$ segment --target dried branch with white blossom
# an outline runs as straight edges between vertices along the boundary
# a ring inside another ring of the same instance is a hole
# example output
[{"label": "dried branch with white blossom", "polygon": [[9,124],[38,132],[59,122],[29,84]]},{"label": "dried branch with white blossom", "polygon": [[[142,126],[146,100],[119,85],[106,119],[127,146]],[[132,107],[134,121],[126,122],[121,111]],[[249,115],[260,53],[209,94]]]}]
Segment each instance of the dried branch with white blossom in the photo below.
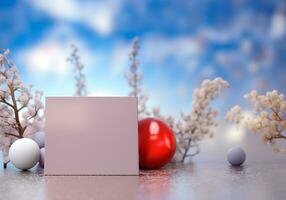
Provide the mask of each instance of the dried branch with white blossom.
[{"label": "dried branch with white blossom", "polygon": [[[202,83],[201,87],[194,91],[194,99],[192,107],[192,112],[186,115],[182,114],[180,119],[176,120],[174,117],[161,115],[160,108],[154,108],[152,112],[153,116],[162,120],[168,124],[172,128],[175,133],[177,142],[177,155],[179,155],[179,161],[184,162],[187,157],[193,156],[199,153],[200,151],[198,143],[206,134],[212,137],[213,134],[211,128],[217,124],[214,120],[218,112],[210,107],[210,102],[216,98],[218,98],[222,89],[229,86],[228,82],[220,78],[217,78],[213,80],[206,80]],[[147,111],[146,104],[148,98],[143,92],[141,87],[141,83],[143,76],[142,74],[138,72],[139,62],[137,58],[139,51],[139,43],[138,38],[135,38],[132,43],[132,50],[130,53],[130,58],[131,62],[130,71],[126,76],[129,85],[132,89],[129,95],[138,97],[138,118],[141,119],[145,117],[151,114]]]},{"label": "dried branch with white blossom", "polygon": [[239,125],[243,125],[247,127],[251,131],[254,133],[262,133],[262,138],[265,143],[273,145],[274,150],[280,152],[285,152],[286,154],[286,149],[274,146],[276,140],[286,139],[286,134],[285,136],[286,128],[286,102],[284,99],[284,95],[279,93],[275,90],[268,92],[264,95],[258,95],[257,91],[253,90],[248,94],[245,95],[245,98],[250,100],[254,106],[253,110],[254,114],[250,117],[247,117],[241,114],[241,108],[238,106],[233,107],[226,115],[226,120],[236,123]]},{"label": "dried branch with white blossom", "polygon": [[143,92],[142,88],[141,87],[141,83],[143,76],[143,74],[139,72],[139,65],[140,63],[138,59],[138,55],[140,47],[138,38],[134,38],[132,42],[132,49],[129,56],[131,63],[130,68],[130,72],[126,74],[126,78],[128,82],[128,84],[131,88],[131,93],[130,91],[129,96],[136,96],[138,99],[138,118],[141,119],[149,115],[149,113],[147,110],[146,105],[148,98]]},{"label": "dried branch with white blossom", "polygon": [[192,111],[188,114],[182,114],[180,119],[176,120],[171,116],[164,117],[160,113],[160,109],[158,108],[154,109],[153,112],[154,116],[160,118],[167,123],[172,128],[176,135],[177,145],[177,151],[176,153],[179,157],[179,161],[184,162],[186,158],[193,156],[199,153],[200,149],[198,143],[200,141],[206,136],[213,137],[213,128],[217,126],[217,122],[215,120],[216,115],[217,117],[218,112],[210,106],[211,101],[219,97],[222,89],[229,87],[229,83],[221,78],[217,78],[213,80],[204,80],[200,87],[194,90],[193,94]]},{"label": "dried branch with white blossom", "polygon": [[86,79],[86,77],[83,72],[84,66],[80,59],[78,47],[72,44],[71,47],[72,50],[67,60],[69,62],[73,65],[74,77],[74,79],[76,83],[76,90],[74,95],[77,96],[87,96]]},{"label": "dried branch with white blossom", "polygon": [[42,129],[42,125],[44,120],[43,116],[40,112],[44,109],[41,99],[44,93],[40,91],[36,91],[34,96],[31,93],[32,84],[27,89],[24,84],[20,78],[20,75],[16,66],[12,61],[7,58],[10,52],[9,50],[1,50],[0,55],[0,143],[2,151],[4,166],[5,168],[9,161],[8,152],[10,146],[12,142],[18,138],[28,137],[39,129]]}]

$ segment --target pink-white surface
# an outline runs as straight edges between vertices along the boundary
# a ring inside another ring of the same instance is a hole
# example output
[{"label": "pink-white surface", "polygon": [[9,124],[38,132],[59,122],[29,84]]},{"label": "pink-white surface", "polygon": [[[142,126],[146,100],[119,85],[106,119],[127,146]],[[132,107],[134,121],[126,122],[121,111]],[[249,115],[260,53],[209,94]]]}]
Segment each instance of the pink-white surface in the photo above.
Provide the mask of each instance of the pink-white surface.
[{"label": "pink-white surface", "polygon": [[138,137],[137,114],[137,98],[133,97],[46,97],[46,141],[45,148],[46,150],[44,175],[138,175],[139,171],[138,162]]}]

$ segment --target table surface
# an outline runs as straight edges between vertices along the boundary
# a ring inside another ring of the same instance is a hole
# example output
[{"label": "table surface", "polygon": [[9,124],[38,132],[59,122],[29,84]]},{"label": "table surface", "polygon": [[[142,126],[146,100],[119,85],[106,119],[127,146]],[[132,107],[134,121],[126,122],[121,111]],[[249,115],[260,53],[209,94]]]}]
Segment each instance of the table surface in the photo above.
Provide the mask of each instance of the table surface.
[{"label": "table surface", "polygon": [[45,199],[50,200],[59,199],[63,200],[68,199],[125,199],[142,199],[146,200],[151,199],[157,200],[164,199],[178,199],[182,200],[187,199],[285,199],[286,172],[285,163],[258,163],[246,164],[241,167],[232,167],[224,163],[192,163],[188,164],[172,164],[160,170],[146,171],[141,171],[139,176],[43,176],[43,170],[37,167],[31,171],[21,171],[17,170],[10,165],[7,169],[0,169],[0,199],[7,199],[36,200]]}]

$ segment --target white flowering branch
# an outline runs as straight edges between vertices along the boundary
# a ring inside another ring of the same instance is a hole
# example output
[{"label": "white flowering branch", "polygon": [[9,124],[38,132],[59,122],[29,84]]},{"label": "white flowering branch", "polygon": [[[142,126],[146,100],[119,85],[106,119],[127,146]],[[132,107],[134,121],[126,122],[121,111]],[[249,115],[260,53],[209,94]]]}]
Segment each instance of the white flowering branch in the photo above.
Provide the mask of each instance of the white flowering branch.
[{"label": "white flowering branch", "polygon": [[86,77],[83,72],[84,66],[81,62],[80,58],[79,54],[78,56],[79,51],[78,47],[74,45],[70,45],[72,50],[67,60],[69,62],[75,67],[73,68],[74,74],[74,79],[76,83],[76,90],[74,95],[77,96],[87,96],[86,79]]},{"label": "white flowering branch", "polygon": [[226,115],[226,120],[233,122],[239,125],[243,125],[247,127],[251,131],[254,133],[262,133],[262,138],[265,143],[273,145],[273,150],[280,152],[286,152],[286,149],[280,148],[274,146],[276,140],[286,139],[286,134],[285,136],[286,128],[286,102],[284,99],[284,95],[279,93],[275,90],[268,92],[264,95],[258,95],[257,91],[253,90],[248,94],[245,95],[245,98],[250,100],[254,106],[253,111],[254,112],[253,116],[249,117],[244,116],[241,111],[241,108],[238,106],[233,107]]},{"label": "white flowering branch", "polygon": [[141,119],[146,116],[150,114],[149,113],[146,108],[146,103],[149,97],[145,95],[141,87],[141,83],[143,76],[143,74],[139,72],[139,65],[140,63],[137,57],[139,52],[140,47],[139,46],[139,42],[138,38],[134,38],[132,42],[132,49],[129,56],[131,62],[130,69],[129,73],[126,74],[126,78],[128,82],[128,84],[131,88],[131,93],[130,91],[129,96],[136,96],[138,99],[138,118]]},{"label": "white flowering branch", "polygon": [[[172,129],[175,133],[177,142],[177,155],[179,155],[179,161],[184,162],[187,157],[193,156],[199,153],[200,149],[198,143],[205,135],[213,136],[212,129],[210,129],[218,124],[213,120],[217,115],[217,111],[210,107],[210,102],[215,99],[219,97],[222,88],[226,88],[229,87],[228,82],[220,78],[217,78],[213,80],[206,80],[202,83],[201,87],[194,91],[194,98],[192,106],[192,112],[186,115],[184,114],[181,115],[180,119],[176,120],[171,116],[163,116],[160,111],[160,108],[154,108],[152,113],[154,117],[159,118],[168,124]],[[130,71],[126,76],[129,85],[132,89],[129,95],[138,97],[138,112],[139,120],[151,114],[146,110],[146,104],[148,97],[142,92],[141,83],[143,76],[142,74],[138,72],[139,62],[137,58],[139,51],[139,45],[138,38],[135,38],[132,43],[132,50],[130,53],[130,58],[131,62]]]},{"label": "white flowering branch", "polygon": [[229,88],[229,83],[221,78],[217,78],[213,80],[204,80],[200,87],[194,90],[193,97],[192,107],[192,111],[188,114],[181,114],[180,119],[176,120],[171,116],[164,117],[160,113],[160,108],[153,109],[153,113],[155,117],[159,117],[169,125],[174,131],[176,135],[177,145],[177,154],[179,157],[179,161],[184,162],[186,158],[193,156],[199,153],[200,149],[198,143],[201,140],[206,136],[213,137],[213,128],[217,126],[217,122],[215,122],[215,117],[217,116],[218,112],[211,107],[210,104],[214,99],[218,98],[223,88]]},{"label": "white flowering branch", "polygon": [[8,151],[11,144],[15,139],[19,138],[23,138],[24,136],[28,136],[33,133],[36,126],[44,120],[40,113],[43,108],[43,105],[41,101],[41,97],[43,96],[43,92],[37,90],[33,96],[31,93],[32,84],[27,89],[24,85],[21,79],[17,68],[12,61],[8,59],[9,50],[1,50],[0,55],[0,143],[2,151],[3,156],[4,168],[9,161],[8,155]]}]

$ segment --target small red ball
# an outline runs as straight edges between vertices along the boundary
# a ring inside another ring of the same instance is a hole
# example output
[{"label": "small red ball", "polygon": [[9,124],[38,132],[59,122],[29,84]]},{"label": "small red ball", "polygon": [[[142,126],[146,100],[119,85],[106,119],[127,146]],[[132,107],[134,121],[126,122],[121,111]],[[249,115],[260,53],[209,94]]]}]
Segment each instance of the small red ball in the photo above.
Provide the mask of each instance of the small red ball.
[{"label": "small red ball", "polygon": [[162,121],[154,118],[146,118],[138,122],[139,124],[139,163],[140,169],[157,169],[162,167],[168,163],[173,157],[176,149],[176,143],[174,135],[172,129]]}]

